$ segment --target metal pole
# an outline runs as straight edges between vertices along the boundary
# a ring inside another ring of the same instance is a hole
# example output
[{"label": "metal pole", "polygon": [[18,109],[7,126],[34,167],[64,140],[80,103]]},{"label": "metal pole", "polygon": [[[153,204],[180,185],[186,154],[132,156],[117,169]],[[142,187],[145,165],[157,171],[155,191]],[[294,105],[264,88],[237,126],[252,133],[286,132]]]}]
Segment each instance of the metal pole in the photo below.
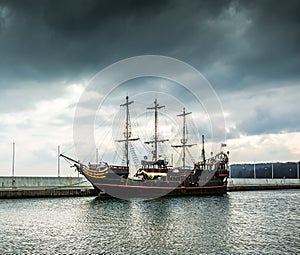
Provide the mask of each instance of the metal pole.
[{"label": "metal pole", "polygon": [[256,179],[256,172],[255,163],[255,159],[254,161],[254,179]]},{"label": "metal pole", "polygon": [[13,142],[13,151],[12,166],[12,177],[16,176],[15,175],[15,142]]},{"label": "metal pole", "polygon": [[98,164],[98,148],[96,148],[96,164]]},{"label": "metal pole", "polygon": [[274,167],[272,162],[272,179],[274,179]]},{"label": "metal pole", "polygon": [[60,177],[60,145],[58,145],[58,177]]},{"label": "metal pole", "polygon": [[299,164],[300,162],[298,160],[297,165],[297,179],[299,179]]}]

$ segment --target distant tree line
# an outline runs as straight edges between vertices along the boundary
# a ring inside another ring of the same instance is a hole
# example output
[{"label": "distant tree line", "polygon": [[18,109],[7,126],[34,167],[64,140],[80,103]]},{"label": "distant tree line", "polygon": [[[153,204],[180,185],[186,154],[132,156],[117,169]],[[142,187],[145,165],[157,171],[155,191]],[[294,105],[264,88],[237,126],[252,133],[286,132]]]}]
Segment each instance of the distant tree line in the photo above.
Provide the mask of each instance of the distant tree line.
[{"label": "distant tree line", "polygon": [[[275,163],[260,163],[255,164],[256,179],[257,178],[272,178],[272,164],[273,164],[273,178],[297,178],[297,162],[289,162],[285,163],[277,162]],[[233,178],[254,178],[254,164],[232,164],[231,166],[230,164],[231,176]]]}]

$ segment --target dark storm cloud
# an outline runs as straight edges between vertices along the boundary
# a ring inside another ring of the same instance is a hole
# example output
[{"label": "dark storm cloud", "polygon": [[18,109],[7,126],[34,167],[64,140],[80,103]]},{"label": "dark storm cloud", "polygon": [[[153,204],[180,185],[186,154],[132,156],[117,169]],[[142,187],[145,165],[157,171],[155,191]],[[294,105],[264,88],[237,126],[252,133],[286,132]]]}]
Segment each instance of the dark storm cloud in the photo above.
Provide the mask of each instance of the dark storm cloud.
[{"label": "dark storm cloud", "polygon": [[[226,1],[216,7],[209,3],[192,3],[186,6],[183,2],[151,1],[0,1],[1,13],[1,71],[2,77],[43,80],[60,78],[64,76],[68,79],[84,72],[93,73],[105,66],[123,58],[143,54],[162,54],[183,57],[185,52],[181,47],[193,45],[194,37],[197,33],[196,29],[197,23],[194,19],[201,13],[202,20],[207,16],[218,15]],[[193,15],[191,11],[199,14]]]},{"label": "dark storm cloud", "polygon": [[300,62],[300,48],[298,43],[300,39],[300,18],[299,14],[300,6],[300,1],[289,1],[279,4],[269,1],[252,2],[251,0],[243,2],[245,10],[251,10],[252,23],[244,37],[245,42],[248,46],[247,51],[239,53],[238,62],[241,64],[238,70],[242,75],[260,76],[270,80],[282,80],[300,78],[299,66]]},{"label": "dark storm cloud", "polygon": [[266,80],[291,79],[298,79],[300,62],[298,42],[300,38],[299,19],[298,11],[300,6],[300,1],[275,2],[271,1],[108,1],[28,1],[13,1],[0,1],[0,45],[1,57],[0,64],[1,86],[12,85],[12,81],[19,81],[33,80],[37,81],[74,80],[83,78],[118,60],[136,55],[149,54],[160,54],[178,58],[191,64],[203,72],[216,88],[239,88]]},{"label": "dark storm cloud", "polygon": [[[164,3],[151,4],[146,1],[142,3],[138,1],[6,1],[1,1],[0,6],[2,10],[0,47],[2,56],[0,64],[3,77],[41,80],[58,79],[76,79],[86,72],[92,74],[108,64],[125,57],[130,56],[143,47],[140,40],[144,36],[141,34],[136,35],[135,27],[139,25],[139,21],[143,22],[150,19],[152,13],[158,14],[161,7]],[[135,37],[131,47],[131,37]],[[134,45],[139,46],[136,50]]]}]

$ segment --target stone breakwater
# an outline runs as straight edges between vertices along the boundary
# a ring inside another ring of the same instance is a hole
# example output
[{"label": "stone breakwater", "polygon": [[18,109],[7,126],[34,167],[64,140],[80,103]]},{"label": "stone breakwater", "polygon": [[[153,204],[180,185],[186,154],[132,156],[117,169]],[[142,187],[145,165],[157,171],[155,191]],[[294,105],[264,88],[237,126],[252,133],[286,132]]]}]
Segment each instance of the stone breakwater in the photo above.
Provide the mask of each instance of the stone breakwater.
[{"label": "stone breakwater", "polygon": [[71,196],[93,196],[97,195],[95,191],[89,182],[83,177],[0,177],[0,198],[14,198],[37,197],[48,197]]},{"label": "stone breakwater", "polygon": [[249,178],[229,178],[228,181],[227,187],[227,191],[232,191],[253,190],[258,190],[279,189],[289,189],[300,188],[300,179],[284,179],[286,178],[278,179],[271,179],[259,178],[255,179]]}]

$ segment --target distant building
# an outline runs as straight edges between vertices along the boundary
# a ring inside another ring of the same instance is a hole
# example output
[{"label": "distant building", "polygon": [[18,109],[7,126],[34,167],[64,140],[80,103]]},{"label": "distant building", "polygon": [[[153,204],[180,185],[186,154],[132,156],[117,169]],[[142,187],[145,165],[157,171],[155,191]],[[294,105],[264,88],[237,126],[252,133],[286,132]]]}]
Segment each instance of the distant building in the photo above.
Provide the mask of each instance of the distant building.
[{"label": "distant building", "polygon": [[[256,163],[255,166],[256,178],[272,178],[272,164],[273,166],[273,178],[297,178],[297,166],[298,162],[288,162],[284,163],[280,162],[275,162],[277,163]],[[253,178],[254,176],[254,164],[231,164],[230,166],[231,174],[231,178]]]}]

